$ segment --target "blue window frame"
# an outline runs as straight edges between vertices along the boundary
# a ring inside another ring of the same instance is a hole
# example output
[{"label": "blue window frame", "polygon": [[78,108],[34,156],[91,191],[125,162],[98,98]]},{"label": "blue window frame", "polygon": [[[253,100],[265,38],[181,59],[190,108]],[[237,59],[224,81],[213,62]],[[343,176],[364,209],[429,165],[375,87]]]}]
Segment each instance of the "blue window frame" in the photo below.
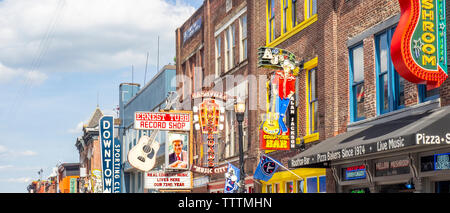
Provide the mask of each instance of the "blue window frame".
[{"label": "blue window frame", "polygon": [[376,80],[377,86],[377,113],[378,115],[382,114],[403,108],[405,104],[404,91],[404,87],[405,81],[396,71],[393,65],[390,54],[390,45],[392,37],[395,31],[395,27],[392,27],[379,34],[375,36],[376,62],[376,72],[377,76]]},{"label": "blue window frame", "polygon": [[349,62],[350,68],[349,66],[350,94],[350,119],[352,123],[359,120],[365,119],[364,98],[365,100],[364,89],[364,61],[363,44],[361,43],[349,49]]},{"label": "blue window frame", "polygon": [[307,178],[307,193],[315,193],[319,192],[317,190],[317,177],[313,177],[311,178]]},{"label": "blue window frame", "polygon": [[421,102],[425,102],[431,100],[436,99],[440,97],[439,90],[439,88],[436,88],[428,91],[426,88],[426,85],[419,84],[418,87],[419,101]]},{"label": "blue window frame", "polygon": [[321,193],[325,193],[326,191],[326,176],[320,176],[319,179],[319,192]]}]

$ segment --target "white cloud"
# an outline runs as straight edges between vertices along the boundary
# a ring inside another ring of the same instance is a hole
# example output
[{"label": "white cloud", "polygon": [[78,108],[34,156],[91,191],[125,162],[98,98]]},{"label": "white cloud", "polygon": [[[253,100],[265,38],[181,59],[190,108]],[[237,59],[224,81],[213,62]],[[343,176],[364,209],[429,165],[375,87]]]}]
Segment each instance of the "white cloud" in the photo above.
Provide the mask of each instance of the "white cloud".
[{"label": "white cloud", "polygon": [[83,129],[84,122],[79,122],[76,127],[68,130],[68,132],[73,134],[77,134],[82,132],[82,127]]},{"label": "white cloud", "polygon": [[5,157],[3,158],[10,157],[21,157],[34,156],[38,155],[38,153],[34,151],[28,150],[20,151],[12,150],[4,146],[0,145],[0,157]]},{"label": "white cloud", "polygon": [[6,170],[14,167],[11,165],[0,165],[0,170]]},{"label": "white cloud", "polygon": [[40,85],[49,77],[44,73],[36,71],[32,71],[21,69],[15,69],[7,67],[0,62],[0,83],[2,83],[14,81],[23,83],[27,83],[35,85]]},{"label": "white cloud", "polygon": [[33,178],[27,177],[20,177],[18,178],[6,178],[0,179],[0,182],[15,183],[31,183],[33,180]]},{"label": "white cloud", "polygon": [[[147,50],[150,54],[149,65],[156,65],[157,43],[157,36],[160,35],[160,65],[172,62],[175,55],[175,30],[196,11],[193,7],[179,1],[169,3],[163,0],[40,0],[31,2],[27,0],[5,0],[0,2],[0,27],[0,63],[11,69],[2,72],[8,74],[0,78],[0,80],[13,80],[11,70],[26,69],[38,71],[26,75],[41,84],[47,77],[42,73],[57,72],[97,72],[128,67],[133,63],[136,67],[145,66]],[[48,31],[50,36],[45,36]]]}]

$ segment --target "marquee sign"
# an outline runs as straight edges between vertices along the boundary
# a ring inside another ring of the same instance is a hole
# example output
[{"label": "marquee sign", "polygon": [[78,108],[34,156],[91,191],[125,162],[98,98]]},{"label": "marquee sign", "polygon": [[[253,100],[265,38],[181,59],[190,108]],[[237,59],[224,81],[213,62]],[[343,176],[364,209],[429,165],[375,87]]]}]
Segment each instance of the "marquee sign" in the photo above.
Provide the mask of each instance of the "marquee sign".
[{"label": "marquee sign", "polygon": [[102,172],[101,178],[102,176],[103,193],[120,193],[121,170],[120,163],[121,157],[120,155],[121,151],[120,142],[114,138],[113,116],[102,116],[99,121],[99,135],[101,146]]},{"label": "marquee sign", "polygon": [[447,41],[446,34],[446,8],[444,0],[399,0],[401,11],[401,18],[393,37],[391,44],[391,55],[393,63],[397,71],[402,77],[411,82],[419,84],[426,84],[429,90],[440,86],[448,78],[447,65],[447,49],[446,45]]},{"label": "marquee sign", "polygon": [[222,114],[226,111],[215,98],[221,99],[225,101],[229,97],[225,94],[220,92],[210,91],[203,91],[193,94],[193,99],[202,98],[203,102],[193,108],[193,112],[198,114],[194,116],[194,121],[199,123],[195,124],[196,130],[201,130],[201,132],[205,137],[201,139],[207,143],[206,154],[206,159],[205,159],[207,167],[214,168],[216,164],[216,148],[215,144],[217,140],[217,136],[222,129],[223,131],[223,125],[224,117]]},{"label": "marquee sign", "polygon": [[226,172],[228,168],[228,165],[225,165],[217,167],[212,168],[208,167],[201,167],[196,165],[192,165],[191,170],[193,172],[199,173],[207,175],[220,174],[222,174]]}]

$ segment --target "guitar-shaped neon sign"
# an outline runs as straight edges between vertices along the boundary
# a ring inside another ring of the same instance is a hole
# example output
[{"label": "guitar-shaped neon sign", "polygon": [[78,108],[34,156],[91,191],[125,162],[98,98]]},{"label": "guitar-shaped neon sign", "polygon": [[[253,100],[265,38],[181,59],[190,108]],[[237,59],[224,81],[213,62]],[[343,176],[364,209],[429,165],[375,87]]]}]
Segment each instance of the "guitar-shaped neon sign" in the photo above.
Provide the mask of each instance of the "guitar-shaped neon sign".
[{"label": "guitar-shaped neon sign", "polygon": [[401,18],[392,39],[391,46],[391,57],[396,70],[403,78],[411,82],[419,84],[426,84],[428,90],[439,87],[447,78],[447,49],[445,0],[399,0],[401,11]]},{"label": "guitar-shaped neon sign", "polygon": [[[270,107],[269,106],[270,101],[269,96],[269,91],[268,89],[267,96],[267,108],[266,119],[263,124],[263,130],[266,134],[275,135],[279,133],[280,129],[278,121],[279,117],[279,113],[275,112],[275,98],[273,98],[272,103],[272,108],[273,109],[269,110]],[[269,82],[267,82],[267,88],[269,88]],[[273,88],[272,91],[275,91]]]}]

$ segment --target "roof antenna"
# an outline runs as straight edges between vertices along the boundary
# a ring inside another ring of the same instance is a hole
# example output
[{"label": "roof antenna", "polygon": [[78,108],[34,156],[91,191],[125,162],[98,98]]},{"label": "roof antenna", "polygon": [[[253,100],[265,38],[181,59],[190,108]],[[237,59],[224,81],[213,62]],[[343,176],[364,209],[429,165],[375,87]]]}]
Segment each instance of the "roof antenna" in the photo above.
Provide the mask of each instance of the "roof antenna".
[{"label": "roof antenna", "polygon": [[147,68],[148,62],[149,52],[147,52],[147,57],[145,69],[144,81],[144,85],[145,87],[146,80]]},{"label": "roof antenna", "polygon": [[99,90],[97,93],[97,108],[99,108]]}]

